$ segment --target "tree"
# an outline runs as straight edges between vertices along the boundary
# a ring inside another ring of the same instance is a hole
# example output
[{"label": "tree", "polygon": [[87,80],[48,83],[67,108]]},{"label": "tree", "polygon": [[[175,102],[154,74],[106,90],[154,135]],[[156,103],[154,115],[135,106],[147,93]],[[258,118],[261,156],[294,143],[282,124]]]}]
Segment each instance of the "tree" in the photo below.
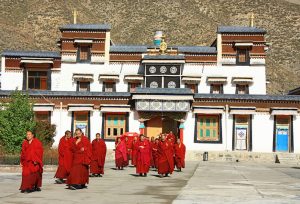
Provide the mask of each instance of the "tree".
[{"label": "tree", "polygon": [[36,123],[35,132],[35,136],[42,142],[44,147],[46,147],[50,148],[54,142],[54,139],[53,139],[55,136],[56,126],[51,124],[50,122],[46,121],[37,121]]},{"label": "tree", "polygon": [[32,106],[30,102],[28,94],[24,94],[21,92],[16,90],[11,93],[10,100],[6,103],[0,103],[0,143],[4,150],[8,153],[15,153],[20,151],[22,142],[25,138],[26,130],[30,130],[34,131],[36,124],[34,120],[34,114]]}]

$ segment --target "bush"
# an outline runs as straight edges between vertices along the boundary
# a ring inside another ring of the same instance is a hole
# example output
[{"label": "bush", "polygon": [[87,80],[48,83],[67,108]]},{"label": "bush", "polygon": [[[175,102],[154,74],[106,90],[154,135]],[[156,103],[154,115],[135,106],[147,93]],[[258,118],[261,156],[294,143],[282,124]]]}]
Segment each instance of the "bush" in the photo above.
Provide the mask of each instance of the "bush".
[{"label": "bush", "polygon": [[53,139],[55,136],[56,126],[54,125],[50,125],[52,124],[47,121],[37,121],[36,124],[35,130],[35,134],[36,138],[37,138],[42,142],[44,147],[46,148],[50,148],[53,144],[54,143],[54,139]]}]

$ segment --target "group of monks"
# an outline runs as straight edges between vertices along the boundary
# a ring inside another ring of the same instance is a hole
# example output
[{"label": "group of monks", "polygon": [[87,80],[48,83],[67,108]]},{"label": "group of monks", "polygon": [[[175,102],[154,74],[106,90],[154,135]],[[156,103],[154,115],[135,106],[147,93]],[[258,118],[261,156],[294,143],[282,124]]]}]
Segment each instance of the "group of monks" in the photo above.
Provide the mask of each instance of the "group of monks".
[{"label": "group of monks", "polygon": [[129,160],[131,160],[131,164],[136,167],[136,173],[140,176],[146,177],[149,171],[150,167],[157,169],[158,173],[160,177],[167,177],[168,175],[173,173],[175,166],[180,172],[185,166],[185,155],[186,149],[184,144],[171,132],[167,134],[160,134],[155,140],[152,136],[150,141],[146,136],[142,134],[138,137],[134,137],[132,141],[127,137],[118,137],[116,141],[115,154],[115,160],[116,168],[120,170],[129,165]]},{"label": "group of monks", "polygon": [[[132,165],[136,167],[136,173],[140,176],[146,176],[149,171],[150,167],[156,168],[160,177],[167,176],[173,173],[175,165],[180,172],[185,166],[185,145],[180,142],[180,138],[176,140],[175,134],[171,132],[168,134],[162,134],[157,138],[152,137],[150,142],[146,136],[142,135],[135,137],[131,140],[127,137],[117,137],[115,145],[115,160],[116,168],[120,170],[129,165],[130,159]],[[100,134],[96,133],[96,138],[90,143],[89,139],[83,133],[80,128],[76,129],[73,138],[70,131],[66,131],[64,136],[60,140],[58,148],[59,157],[58,166],[55,176],[57,184],[66,184],[70,190],[74,190],[86,188],[89,181],[89,177],[101,177],[104,173],[104,167],[107,148],[104,140],[100,138]],[[43,167],[43,147],[41,142],[33,135],[32,131],[27,131],[25,140],[23,141],[20,159],[20,165],[22,168],[22,180],[20,189],[22,193],[30,193],[36,191],[41,191]]]}]

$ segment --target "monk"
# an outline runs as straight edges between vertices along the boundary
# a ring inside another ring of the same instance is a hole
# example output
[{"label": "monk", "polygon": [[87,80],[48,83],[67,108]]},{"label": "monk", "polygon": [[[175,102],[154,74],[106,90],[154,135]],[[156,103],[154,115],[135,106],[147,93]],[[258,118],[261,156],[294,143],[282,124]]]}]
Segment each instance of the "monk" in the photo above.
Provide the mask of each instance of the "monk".
[{"label": "monk", "polygon": [[117,137],[117,140],[115,148],[115,160],[116,168],[119,170],[123,170],[124,168],[127,164],[127,151],[125,142],[123,139],[122,141],[120,137]]},{"label": "monk", "polygon": [[177,139],[177,144],[174,145],[175,155],[175,163],[176,167],[180,172],[182,168],[185,168],[185,158],[186,148],[184,144],[182,143],[181,143],[180,139]]},{"label": "monk", "polygon": [[137,153],[138,149],[138,141],[137,137],[134,137],[132,144],[132,151],[131,160],[131,164],[134,166],[136,166]]},{"label": "monk", "polygon": [[38,139],[34,138],[33,132],[29,130],[26,133],[26,140],[24,140],[22,144],[22,148],[20,158],[20,165],[22,168],[22,180],[20,188],[22,194],[23,193],[30,193],[36,191],[41,191],[42,182],[43,164],[43,148],[42,144]]},{"label": "monk", "polygon": [[130,165],[129,164],[129,160],[133,158],[131,158],[132,146],[132,142],[126,135],[125,140],[125,141],[127,152],[127,157],[126,166]]},{"label": "monk", "polygon": [[158,169],[157,168],[158,158],[158,151],[157,153],[158,149],[159,140],[160,139],[156,138],[154,144],[152,146],[152,153],[154,164],[154,168]]},{"label": "monk", "polygon": [[102,177],[102,176],[104,173],[104,167],[107,149],[106,145],[103,139],[100,138],[100,133],[97,133],[96,136],[96,140],[95,138],[92,142],[92,159],[90,167],[91,177]]},{"label": "monk", "polygon": [[170,140],[171,140],[171,141],[174,145],[176,142],[176,137],[171,130],[168,135],[167,133],[167,138],[165,139]]},{"label": "monk", "polygon": [[150,154],[150,166],[153,168],[155,168],[155,164],[153,154],[153,150],[152,152],[153,147],[155,144],[155,138],[153,137],[151,137],[150,144],[150,152],[149,150]]},{"label": "monk", "polygon": [[142,133],[140,136],[140,140],[138,143],[137,160],[136,169],[136,173],[140,175],[141,176],[146,177],[148,172],[149,172],[150,162],[150,152],[149,154],[150,148],[150,142],[147,140],[146,140],[144,135]]},{"label": "monk", "polygon": [[71,147],[73,155],[73,160],[71,170],[66,182],[71,190],[75,190],[84,188],[88,187],[84,184],[88,184],[89,180],[89,166],[91,162],[92,153],[92,149],[91,144],[89,140],[86,136],[83,135],[82,131],[79,127],[75,132],[75,138],[73,142]]},{"label": "monk", "polygon": [[168,174],[172,174],[174,169],[174,162],[173,151],[173,147],[169,141],[167,141],[165,135],[162,135],[161,140],[158,146],[158,174],[161,176],[159,177],[163,177],[163,174],[166,178],[168,175]]},{"label": "monk", "polygon": [[57,178],[56,181],[57,184],[61,184],[65,182],[65,181],[63,180],[67,178],[69,174],[71,169],[73,156],[71,146],[72,146],[73,138],[71,137],[71,133],[70,131],[66,131],[65,134],[60,140],[58,148],[59,158],[58,167],[56,173],[54,177]]}]

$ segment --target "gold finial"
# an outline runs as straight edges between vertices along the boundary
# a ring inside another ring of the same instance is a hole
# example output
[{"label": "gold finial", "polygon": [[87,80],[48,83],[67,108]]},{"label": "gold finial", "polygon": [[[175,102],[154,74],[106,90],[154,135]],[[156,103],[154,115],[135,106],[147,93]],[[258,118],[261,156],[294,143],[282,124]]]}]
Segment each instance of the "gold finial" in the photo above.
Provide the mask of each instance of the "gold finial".
[{"label": "gold finial", "polygon": [[77,22],[77,20],[78,12],[75,8],[72,13],[73,15],[74,24],[78,23]]},{"label": "gold finial", "polygon": [[163,35],[162,37],[162,41],[160,45],[160,53],[162,54],[166,54],[167,47],[167,43],[165,41],[165,37],[167,36]]},{"label": "gold finial", "polygon": [[254,27],[254,14],[252,12],[250,15],[250,27]]}]

